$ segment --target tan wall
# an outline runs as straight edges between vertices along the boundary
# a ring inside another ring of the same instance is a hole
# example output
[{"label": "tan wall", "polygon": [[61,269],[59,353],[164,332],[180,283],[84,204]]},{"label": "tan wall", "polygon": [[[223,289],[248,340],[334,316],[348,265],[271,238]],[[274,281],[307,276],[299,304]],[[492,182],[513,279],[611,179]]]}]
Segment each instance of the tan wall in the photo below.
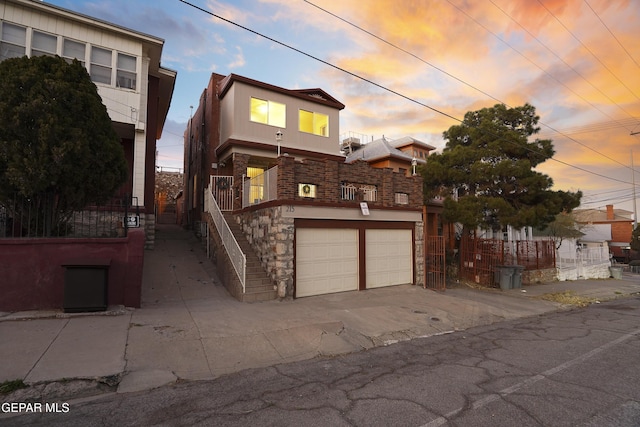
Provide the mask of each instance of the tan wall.
[{"label": "tan wall", "polygon": [[[281,103],[286,105],[286,127],[282,129],[283,139],[281,146],[285,152],[287,147],[333,155],[340,155],[339,146],[339,110],[323,105],[308,101],[238,82],[234,82],[222,100],[221,125],[221,143],[231,139],[270,144],[276,147],[275,133],[281,128],[264,124],[251,122],[250,117],[250,99],[253,97]],[[325,114],[329,116],[329,137],[320,136],[298,131],[298,115],[299,109]]]}]

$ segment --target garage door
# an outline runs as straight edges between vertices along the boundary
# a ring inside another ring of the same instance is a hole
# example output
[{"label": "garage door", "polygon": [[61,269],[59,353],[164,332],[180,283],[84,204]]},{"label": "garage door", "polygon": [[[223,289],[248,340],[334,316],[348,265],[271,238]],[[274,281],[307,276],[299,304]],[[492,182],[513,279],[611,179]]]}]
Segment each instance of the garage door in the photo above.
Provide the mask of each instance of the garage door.
[{"label": "garage door", "polygon": [[366,287],[370,288],[413,283],[413,265],[412,234],[411,230],[366,229]]},{"label": "garage door", "polygon": [[333,229],[297,228],[296,233],[296,297],[300,297],[354,290],[358,290],[358,232],[354,229]]}]

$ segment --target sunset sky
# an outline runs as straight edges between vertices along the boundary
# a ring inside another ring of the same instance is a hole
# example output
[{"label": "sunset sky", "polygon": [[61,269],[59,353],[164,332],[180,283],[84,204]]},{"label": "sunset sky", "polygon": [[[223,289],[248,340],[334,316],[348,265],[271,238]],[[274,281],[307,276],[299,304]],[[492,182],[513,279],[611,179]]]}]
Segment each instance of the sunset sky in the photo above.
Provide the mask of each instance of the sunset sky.
[{"label": "sunset sky", "polygon": [[182,135],[190,114],[190,105],[196,105],[212,71],[222,74],[234,73],[290,89],[320,87],[347,106],[341,113],[340,133],[355,132],[372,138],[412,136],[440,148],[445,147],[441,134],[467,112],[499,103],[514,107],[528,102],[535,106],[541,119],[539,137],[553,139],[557,154],[538,169],[554,178],[555,189],[584,191],[583,207],[598,208],[609,204],[632,211],[632,151],[635,169],[640,172],[640,1],[634,0],[258,0],[190,0],[194,5],[319,59],[324,63],[175,0],[51,0],[50,3],[165,39],[163,66],[178,71],[176,87],[164,132],[159,144],[158,166],[182,168]]}]

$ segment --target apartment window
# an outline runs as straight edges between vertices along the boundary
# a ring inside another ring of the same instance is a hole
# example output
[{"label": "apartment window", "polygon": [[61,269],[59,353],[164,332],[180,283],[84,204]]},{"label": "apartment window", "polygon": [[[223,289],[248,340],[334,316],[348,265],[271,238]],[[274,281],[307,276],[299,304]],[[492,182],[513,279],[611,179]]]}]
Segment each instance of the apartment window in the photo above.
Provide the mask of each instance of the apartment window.
[{"label": "apartment window", "polygon": [[31,57],[40,56],[55,56],[57,48],[57,37],[53,35],[37,31],[34,30],[32,34],[31,51]]},{"label": "apartment window", "polygon": [[253,122],[262,123],[281,128],[286,128],[286,105],[284,104],[252,97],[251,99],[250,112],[250,120]]},{"label": "apartment window", "polygon": [[93,82],[106,84],[110,85],[112,81],[111,77],[112,71],[112,51],[96,47],[92,47],[91,52],[91,58],[90,75]]},{"label": "apartment window", "polygon": [[309,133],[316,135],[328,137],[329,127],[329,119],[328,115],[308,111],[304,110],[299,110],[299,131]]},{"label": "apartment window", "polygon": [[2,21],[0,21],[0,61],[7,59],[26,55],[26,28],[18,26]]},{"label": "apartment window", "polygon": [[73,59],[77,59],[84,65],[85,63],[86,47],[84,43],[79,42],[67,39],[64,39],[63,44],[63,48],[62,55],[67,62],[71,63]]},{"label": "apartment window", "polygon": [[131,89],[136,90],[136,57],[120,53],[118,53],[117,66],[117,87]]}]

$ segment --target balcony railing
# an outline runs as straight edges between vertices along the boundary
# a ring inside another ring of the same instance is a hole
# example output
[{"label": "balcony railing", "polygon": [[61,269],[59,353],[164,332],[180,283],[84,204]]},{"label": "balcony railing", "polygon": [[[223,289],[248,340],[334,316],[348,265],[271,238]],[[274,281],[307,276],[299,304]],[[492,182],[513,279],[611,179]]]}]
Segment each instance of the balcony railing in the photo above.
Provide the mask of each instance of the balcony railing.
[{"label": "balcony railing", "polygon": [[276,166],[257,176],[243,182],[243,208],[253,205],[277,199],[277,179],[278,167]]},{"label": "balcony railing", "polygon": [[372,202],[377,202],[377,187],[374,185],[363,185],[357,186],[353,184],[341,184],[341,194],[342,200],[350,200],[355,201],[359,200],[358,195],[360,192],[363,201]]}]

